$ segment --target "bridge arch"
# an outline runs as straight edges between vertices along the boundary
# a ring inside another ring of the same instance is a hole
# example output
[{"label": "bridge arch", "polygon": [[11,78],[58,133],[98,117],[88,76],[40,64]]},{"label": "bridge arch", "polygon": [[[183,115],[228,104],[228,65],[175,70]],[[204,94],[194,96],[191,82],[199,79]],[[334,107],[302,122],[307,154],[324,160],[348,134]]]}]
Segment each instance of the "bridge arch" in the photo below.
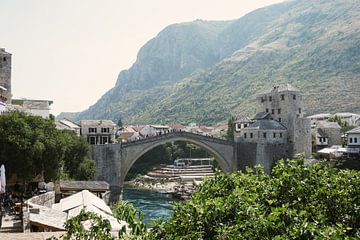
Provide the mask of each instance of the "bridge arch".
[{"label": "bridge arch", "polygon": [[126,161],[126,168],[124,168],[123,176],[124,180],[126,176],[131,168],[139,158],[151,150],[157,147],[165,144],[170,142],[181,141],[189,143],[191,143],[202,148],[212,155],[215,158],[219,165],[222,170],[226,172],[229,172],[233,170],[231,164],[222,154],[218,152],[218,150],[205,142],[199,140],[195,138],[178,136],[173,136],[175,137],[167,138],[163,139],[152,143],[153,144],[146,144],[143,149],[142,149],[134,154],[131,158],[127,158]]},{"label": "bridge arch", "polygon": [[156,147],[164,144],[168,142],[179,141],[189,142],[201,147],[210,153],[215,157],[221,168],[224,172],[229,172],[237,170],[237,166],[235,154],[235,146],[233,142],[206,136],[185,132],[174,132],[162,135],[139,140],[134,142],[102,145],[94,145],[92,148],[92,158],[96,160],[96,174],[95,179],[107,181],[110,185],[110,189],[112,193],[110,197],[110,201],[116,201],[122,190],[125,178],[129,170],[138,159],[147,152]]}]

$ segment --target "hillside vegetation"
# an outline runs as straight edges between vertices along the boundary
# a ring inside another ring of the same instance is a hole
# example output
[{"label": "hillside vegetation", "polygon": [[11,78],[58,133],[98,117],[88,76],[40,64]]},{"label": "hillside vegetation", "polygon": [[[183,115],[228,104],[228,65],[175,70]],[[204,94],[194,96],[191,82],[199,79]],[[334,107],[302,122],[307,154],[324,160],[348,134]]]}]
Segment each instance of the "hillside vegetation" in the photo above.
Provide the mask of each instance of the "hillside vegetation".
[{"label": "hillside vegetation", "polygon": [[[179,122],[184,123],[195,122],[211,124],[226,120],[231,115],[246,115],[255,113],[255,95],[276,83],[289,83],[300,89],[304,94],[305,114],[344,111],[360,112],[360,3],[356,0],[300,0],[286,2],[254,11],[237,20],[220,22],[199,20],[189,23],[175,24],[166,28],[140,50],[136,61],[131,68],[120,73],[115,87],[110,90],[95,104],[85,111],[71,116],[75,120],[91,118],[95,119],[106,118],[116,120],[120,118],[126,123],[166,123]],[[62,113],[59,117],[68,116]]]}]

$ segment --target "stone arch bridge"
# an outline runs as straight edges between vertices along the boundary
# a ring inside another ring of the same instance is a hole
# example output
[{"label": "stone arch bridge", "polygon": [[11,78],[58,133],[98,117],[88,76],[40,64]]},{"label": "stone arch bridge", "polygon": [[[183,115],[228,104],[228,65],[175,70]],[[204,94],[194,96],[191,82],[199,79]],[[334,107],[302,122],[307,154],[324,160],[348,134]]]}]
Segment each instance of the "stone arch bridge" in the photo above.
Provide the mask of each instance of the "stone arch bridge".
[{"label": "stone arch bridge", "polygon": [[233,142],[229,141],[187,132],[174,132],[170,133],[147,138],[132,142],[124,143],[101,145],[94,145],[92,149],[92,156],[97,162],[96,180],[106,180],[110,185],[111,193],[111,200],[116,200],[121,192],[126,175],[134,163],[144,154],[150,150],[160,145],[162,145],[168,142],[179,141],[183,141],[192,143],[206,150],[214,156],[222,170],[226,172],[236,171],[237,167],[235,146]]}]

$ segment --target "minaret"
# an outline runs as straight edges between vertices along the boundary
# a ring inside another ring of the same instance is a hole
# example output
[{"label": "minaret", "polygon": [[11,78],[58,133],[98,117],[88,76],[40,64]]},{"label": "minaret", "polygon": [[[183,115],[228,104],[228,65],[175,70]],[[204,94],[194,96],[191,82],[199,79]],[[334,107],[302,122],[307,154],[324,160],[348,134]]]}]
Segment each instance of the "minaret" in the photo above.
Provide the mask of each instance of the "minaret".
[{"label": "minaret", "polygon": [[11,102],[11,96],[12,98],[11,89],[11,54],[6,52],[4,48],[0,48],[0,87],[5,88],[4,94],[7,99],[7,102]]}]

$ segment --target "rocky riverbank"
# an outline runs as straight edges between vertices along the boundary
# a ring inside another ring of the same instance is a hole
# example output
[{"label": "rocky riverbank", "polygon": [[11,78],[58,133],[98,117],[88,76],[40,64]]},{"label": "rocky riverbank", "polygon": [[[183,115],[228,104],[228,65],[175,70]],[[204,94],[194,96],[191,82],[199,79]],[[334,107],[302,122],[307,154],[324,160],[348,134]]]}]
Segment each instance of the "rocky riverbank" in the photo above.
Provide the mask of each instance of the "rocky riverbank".
[{"label": "rocky riverbank", "polygon": [[126,182],[125,186],[129,188],[133,188],[145,190],[155,191],[163,193],[170,194],[175,198],[182,200],[187,200],[191,199],[191,195],[197,188],[200,183],[207,177],[212,177],[214,174],[211,165],[199,165],[174,168],[174,165],[163,165],[165,166],[160,166],[147,173],[146,175],[136,177],[134,180]]},{"label": "rocky riverbank", "polygon": [[129,181],[125,183],[125,187],[130,188],[134,188],[144,190],[154,191],[171,195],[175,198],[181,200],[190,200],[192,194],[196,189],[199,182],[194,181],[190,185],[188,182],[184,182],[179,178],[156,178],[145,175],[143,176],[140,176],[133,180]]}]

